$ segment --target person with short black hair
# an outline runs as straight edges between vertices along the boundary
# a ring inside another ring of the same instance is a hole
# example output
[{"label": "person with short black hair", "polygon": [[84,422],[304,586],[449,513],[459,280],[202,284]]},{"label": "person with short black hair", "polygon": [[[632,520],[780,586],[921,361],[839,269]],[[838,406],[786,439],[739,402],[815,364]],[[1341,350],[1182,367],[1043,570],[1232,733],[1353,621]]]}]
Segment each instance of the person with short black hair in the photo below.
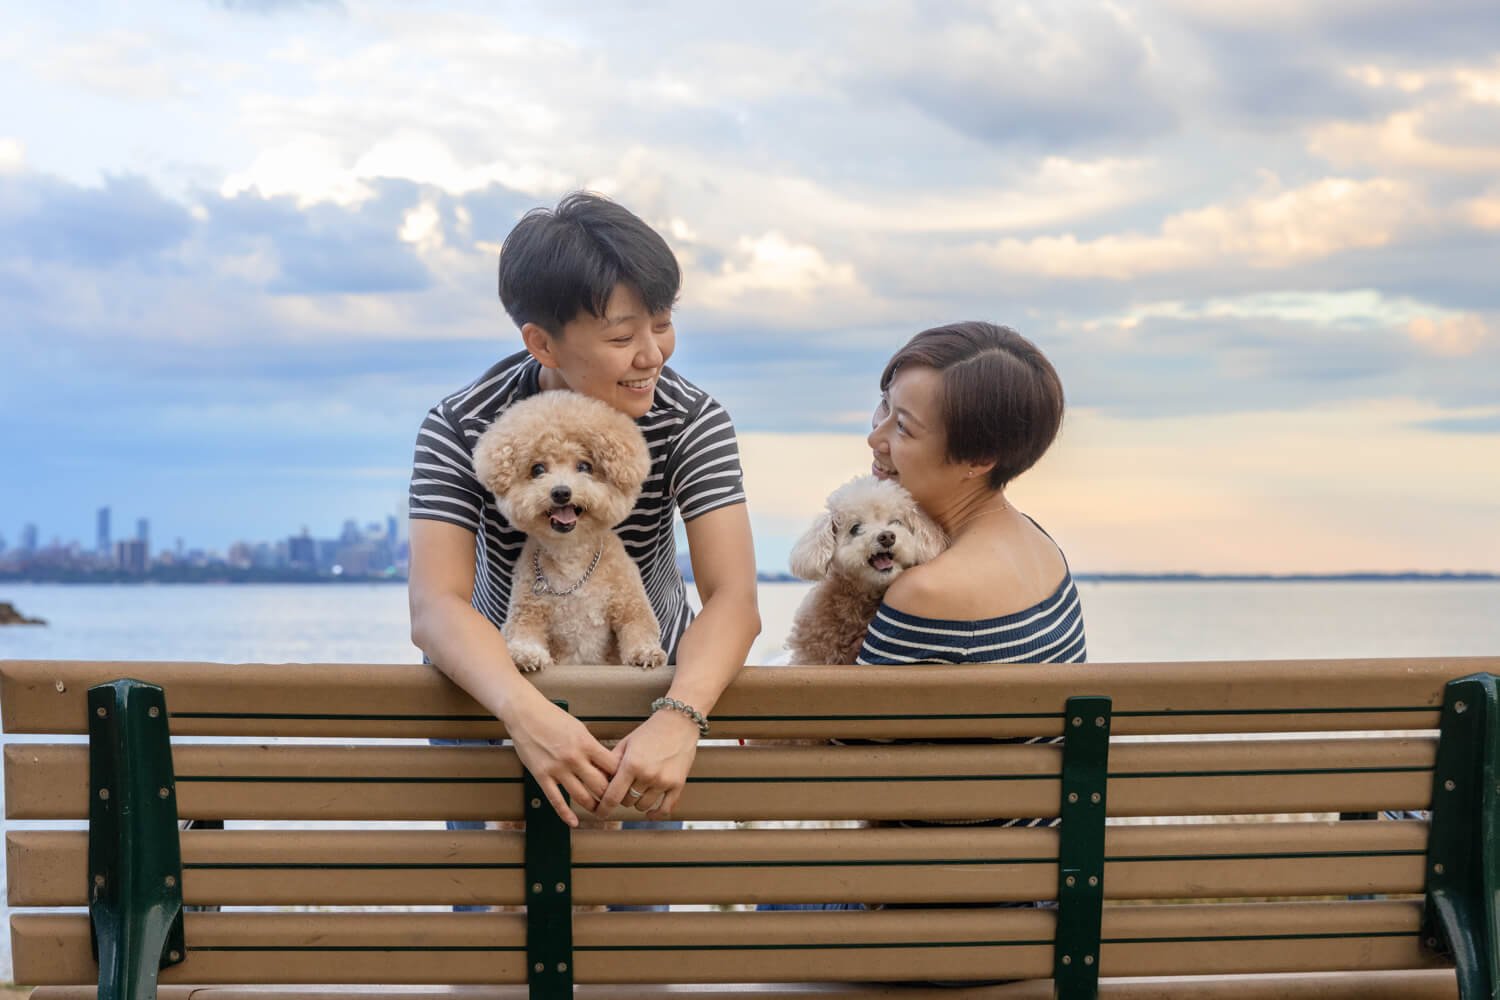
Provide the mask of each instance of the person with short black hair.
[{"label": "person with short black hair", "polygon": [[[502,721],[520,757],[565,822],[579,822],[561,794],[601,817],[623,804],[656,821],[670,814],[679,802],[703,723],[743,662],[759,629],[753,548],[734,428],[726,411],[709,395],[665,365],[676,347],[672,313],[682,277],[675,257],[663,238],[629,210],[601,196],[580,191],[564,198],[555,208],[528,211],[504,241],[499,260],[499,293],[504,308],[519,327],[524,347],[433,407],[418,432],[410,490],[411,556],[409,591],[413,642],[450,678]],[[566,389],[599,399],[637,421],[651,452],[651,471],[635,509],[615,530],[638,567],[661,630],[662,645],[677,668],[661,707],[611,749],[598,742],[582,723],[548,701],[515,667],[501,633],[525,536],[508,523],[473,471],[474,441],[510,404],[538,393]],[[678,512],[683,519],[702,611],[694,618],[676,560],[674,517]]]},{"label": "person with short black hair", "polygon": [[890,587],[867,632],[857,663],[1084,662],[1086,643],[1079,595],[1061,550],[1038,524],[1007,501],[1005,487],[1044,456],[1061,427],[1065,404],[1062,384],[1053,366],[1035,345],[1012,329],[986,322],[963,322],[920,332],[891,358],[880,377],[881,397],[868,441],[873,453],[872,471],[878,478],[896,480],[949,535],[951,546],[936,559],[905,571]]},{"label": "person with short black hair", "polygon": [[[1008,502],[1004,489],[1045,454],[1061,428],[1065,405],[1062,383],[1052,365],[1034,344],[1010,328],[984,322],[962,322],[920,332],[890,358],[880,378],[881,396],[867,441],[873,451],[872,474],[899,483],[950,538],[950,546],[933,560],[908,568],[890,585],[867,631],[855,663],[866,665],[1026,662],[1080,663],[1086,661],[1086,642],[1080,598],[1062,551],[1035,522]],[[1055,819],[980,816],[957,824],[961,826],[1054,826]],[[860,910],[860,903],[761,904],[762,910]],[[879,825],[914,827],[947,825],[936,821],[896,821]],[[928,908],[929,904],[893,904],[891,908]],[[971,904],[1004,908],[1034,904]],[[974,986],[994,983],[949,983],[931,985]]]}]

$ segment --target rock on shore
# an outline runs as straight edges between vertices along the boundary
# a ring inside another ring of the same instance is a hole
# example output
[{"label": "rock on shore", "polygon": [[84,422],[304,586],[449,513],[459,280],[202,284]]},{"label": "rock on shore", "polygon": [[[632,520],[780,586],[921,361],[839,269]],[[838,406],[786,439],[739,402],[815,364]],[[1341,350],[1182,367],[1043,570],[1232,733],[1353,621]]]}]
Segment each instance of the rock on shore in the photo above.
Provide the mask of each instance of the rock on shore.
[{"label": "rock on shore", "polygon": [[30,618],[23,615],[9,602],[0,602],[0,626],[7,625],[47,625],[46,621],[39,618]]}]

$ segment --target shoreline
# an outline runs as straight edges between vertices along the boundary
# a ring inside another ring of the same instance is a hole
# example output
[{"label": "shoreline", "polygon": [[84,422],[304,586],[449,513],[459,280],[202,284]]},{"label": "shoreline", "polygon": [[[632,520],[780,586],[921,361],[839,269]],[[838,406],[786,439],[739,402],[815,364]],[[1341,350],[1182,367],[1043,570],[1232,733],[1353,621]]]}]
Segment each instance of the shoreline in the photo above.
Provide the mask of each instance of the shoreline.
[{"label": "shoreline", "polygon": [[[1131,573],[1084,572],[1072,574],[1078,583],[1393,583],[1500,583],[1500,573],[1480,572],[1364,572],[1316,574],[1170,572],[1166,573]],[[280,585],[333,586],[368,585],[406,585],[406,578],[386,576],[298,576],[284,575],[248,576],[240,574],[217,576],[170,577],[101,575],[37,576],[0,574],[0,584],[126,586],[247,586]],[[757,574],[757,584],[795,584],[808,582],[787,574]],[[685,582],[692,583],[692,576],[684,576]]]}]

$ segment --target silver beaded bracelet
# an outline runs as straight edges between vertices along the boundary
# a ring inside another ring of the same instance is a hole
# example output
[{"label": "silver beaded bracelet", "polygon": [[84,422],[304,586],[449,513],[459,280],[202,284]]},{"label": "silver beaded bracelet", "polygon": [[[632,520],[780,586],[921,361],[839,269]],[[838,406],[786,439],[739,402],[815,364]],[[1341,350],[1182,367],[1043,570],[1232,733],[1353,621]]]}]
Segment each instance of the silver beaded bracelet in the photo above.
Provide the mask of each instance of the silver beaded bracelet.
[{"label": "silver beaded bracelet", "polygon": [[680,713],[686,716],[698,726],[700,737],[707,737],[710,728],[706,718],[697,710],[691,706],[679,700],[664,696],[653,701],[650,706],[652,713],[665,709],[669,709]]}]

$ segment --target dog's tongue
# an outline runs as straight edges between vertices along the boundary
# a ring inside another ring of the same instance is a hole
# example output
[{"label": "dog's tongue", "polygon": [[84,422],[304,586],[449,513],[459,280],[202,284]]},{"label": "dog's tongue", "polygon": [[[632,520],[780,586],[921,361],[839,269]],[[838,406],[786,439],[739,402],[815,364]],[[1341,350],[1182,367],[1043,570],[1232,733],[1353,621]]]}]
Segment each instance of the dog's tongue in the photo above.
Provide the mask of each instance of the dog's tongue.
[{"label": "dog's tongue", "polygon": [[885,553],[878,553],[870,561],[870,565],[878,571],[884,571],[890,569],[894,564],[894,560],[891,554]]},{"label": "dog's tongue", "polygon": [[574,524],[577,519],[577,512],[573,506],[569,505],[563,505],[552,508],[550,512],[550,516],[553,521],[562,524]]}]

